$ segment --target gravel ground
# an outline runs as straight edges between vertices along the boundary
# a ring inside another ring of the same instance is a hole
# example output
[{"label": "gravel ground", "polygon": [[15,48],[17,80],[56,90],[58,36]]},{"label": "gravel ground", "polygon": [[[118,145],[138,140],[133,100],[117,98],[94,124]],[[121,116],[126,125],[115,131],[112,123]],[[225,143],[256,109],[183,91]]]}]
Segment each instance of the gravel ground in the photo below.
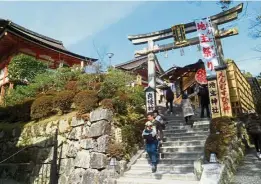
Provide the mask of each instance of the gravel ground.
[{"label": "gravel ground", "polygon": [[230,184],[261,184],[261,160],[256,157],[256,153],[255,149],[252,149],[248,151],[242,164],[238,169],[238,170],[236,173],[232,183]]}]

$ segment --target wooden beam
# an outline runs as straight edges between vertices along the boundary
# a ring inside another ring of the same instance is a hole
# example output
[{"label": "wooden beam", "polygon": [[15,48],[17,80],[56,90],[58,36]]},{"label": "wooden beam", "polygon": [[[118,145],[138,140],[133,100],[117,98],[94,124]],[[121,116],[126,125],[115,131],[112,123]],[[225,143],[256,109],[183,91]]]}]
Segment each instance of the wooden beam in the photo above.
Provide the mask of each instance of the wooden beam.
[{"label": "wooden beam", "polygon": [[[142,44],[151,40],[155,41],[164,39],[169,38],[171,34],[172,36],[172,32],[171,28],[167,28],[169,29],[166,29],[154,32],[143,34],[134,35],[130,35],[129,34],[128,39],[134,43],[132,44]],[[232,8],[228,10],[215,15],[210,17],[211,21],[216,24],[218,25],[226,23],[238,18],[237,17],[238,13],[241,13],[243,8],[243,2],[235,7]],[[185,27],[186,33],[190,33],[196,31],[196,27],[195,22],[192,22],[185,24]]]},{"label": "wooden beam", "polygon": [[[146,55],[152,52],[153,53],[157,53],[166,51],[176,49],[185,47],[194,45],[199,44],[199,38],[197,37],[193,37],[195,38],[188,39],[186,43],[179,45],[175,45],[174,43],[166,44],[154,47],[155,48],[148,50],[150,49],[146,49],[140,50],[135,52],[135,56],[139,56]],[[226,37],[233,36],[238,34],[238,30],[236,28],[232,28],[228,30],[221,31],[215,35],[216,40],[217,38],[221,39]]]}]

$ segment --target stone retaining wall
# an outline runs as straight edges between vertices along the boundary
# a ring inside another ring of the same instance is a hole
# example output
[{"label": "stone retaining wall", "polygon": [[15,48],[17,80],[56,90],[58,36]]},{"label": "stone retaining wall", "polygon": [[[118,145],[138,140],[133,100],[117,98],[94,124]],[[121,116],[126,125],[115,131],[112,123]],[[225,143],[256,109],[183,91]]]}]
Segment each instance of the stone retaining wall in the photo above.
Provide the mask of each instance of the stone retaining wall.
[{"label": "stone retaining wall", "polygon": [[[27,148],[0,165],[0,182],[7,183],[14,180],[18,183],[31,184],[49,184],[50,180],[51,162],[53,158],[54,134],[57,127],[59,131],[58,138],[58,158],[59,184],[107,184],[114,183],[114,178],[119,174],[115,170],[110,168],[109,163],[110,159],[107,153],[109,142],[113,134],[111,130],[113,122],[113,113],[108,110],[100,108],[90,113],[89,121],[78,120],[75,113],[64,115],[55,120],[51,119],[36,123],[30,123],[23,126],[9,129],[0,128],[0,161],[6,158],[19,150]],[[123,170],[126,164],[126,161],[120,161],[118,170]]]}]

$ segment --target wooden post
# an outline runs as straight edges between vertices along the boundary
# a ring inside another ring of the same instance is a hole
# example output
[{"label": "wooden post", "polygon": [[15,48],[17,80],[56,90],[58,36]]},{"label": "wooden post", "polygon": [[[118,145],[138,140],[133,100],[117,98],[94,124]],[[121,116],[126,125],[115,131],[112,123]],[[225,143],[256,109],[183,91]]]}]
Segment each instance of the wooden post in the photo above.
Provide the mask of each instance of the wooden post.
[{"label": "wooden post", "polygon": [[[224,55],[222,46],[221,39],[216,37],[215,39],[216,49],[216,53],[218,57],[218,59],[219,65],[223,65],[225,64],[224,59]],[[217,25],[215,24],[212,25],[214,29],[214,35],[219,35],[219,30]]]}]

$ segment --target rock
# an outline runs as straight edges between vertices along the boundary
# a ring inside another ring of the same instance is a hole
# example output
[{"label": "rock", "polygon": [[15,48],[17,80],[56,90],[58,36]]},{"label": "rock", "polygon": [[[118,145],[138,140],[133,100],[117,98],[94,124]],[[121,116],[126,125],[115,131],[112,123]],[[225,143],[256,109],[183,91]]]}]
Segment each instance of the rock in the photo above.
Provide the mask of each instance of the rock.
[{"label": "rock", "polygon": [[59,123],[59,132],[62,133],[68,132],[70,128],[69,122],[66,120],[60,120]]},{"label": "rock", "polygon": [[56,127],[54,125],[53,127],[53,122],[49,122],[46,127],[46,134],[53,134],[55,131]]},{"label": "rock", "polygon": [[107,109],[99,108],[95,110],[90,113],[90,119],[91,123],[92,123],[102,120],[111,121],[113,117],[113,115],[112,111],[111,111]]},{"label": "rock", "polygon": [[0,134],[0,139],[4,137],[4,131],[1,131]]},{"label": "rock", "polygon": [[104,135],[100,137],[97,139],[98,148],[97,151],[99,152],[103,152],[103,153],[107,152],[109,144],[110,137],[108,135]]},{"label": "rock", "polygon": [[113,178],[118,178],[119,176],[120,175],[116,173],[118,172],[112,171],[114,170],[105,169],[101,171],[100,174],[100,183],[105,184],[116,184],[116,180]]},{"label": "rock", "polygon": [[58,168],[60,168],[59,172],[60,176],[62,174],[66,174],[67,176],[71,173],[73,172],[74,168],[74,159],[72,158],[69,158],[65,159],[61,159],[60,163],[60,167]]},{"label": "rock", "polygon": [[107,163],[107,158],[105,154],[93,152],[92,154],[91,152],[90,161],[90,167],[94,169],[101,169],[106,167]]},{"label": "rock", "polygon": [[104,120],[100,121],[91,125],[90,129],[87,132],[87,136],[91,138],[95,137],[99,137],[103,135],[111,133],[110,132],[110,123]]},{"label": "rock", "polygon": [[127,168],[127,161],[126,160],[122,160],[120,161],[119,162],[119,171],[120,175],[124,175],[123,174]]},{"label": "rock", "polygon": [[58,147],[61,146],[65,141],[66,143],[66,138],[64,136],[58,135],[57,139],[58,141]]},{"label": "rock", "polygon": [[67,184],[68,182],[68,175],[64,174],[63,174],[59,176],[58,184]]},{"label": "rock", "polygon": [[86,150],[82,150],[78,152],[76,157],[75,160],[75,167],[84,168],[85,168],[85,169],[90,167],[90,152]]},{"label": "rock", "polygon": [[100,178],[99,171],[94,169],[87,169],[84,173],[82,179],[82,183],[80,184],[102,184],[102,182],[100,182]]},{"label": "rock", "polygon": [[68,150],[66,154],[67,157],[72,158],[70,157],[75,158],[77,154],[77,153],[80,148],[80,145],[78,141],[71,141],[70,143],[69,141]]},{"label": "rock", "polygon": [[90,127],[86,124],[84,124],[82,128],[82,134],[81,138],[84,139],[88,138],[88,132]]},{"label": "rock", "polygon": [[81,139],[82,133],[82,127],[76,127],[74,128],[73,128],[68,137],[68,139],[73,140],[77,140]]},{"label": "rock", "polygon": [[82,182],[83,174],[85,173],[85,169],[81,168],[76,168],[69,176],[68,183],[65,184],[82,184]]},{"label": "rock", "polygon": [[97,148],[97,143],[94,139],[88,138],[90,139],[85,139],[80,141],[81,148],[88,150],[88,149],[92,149]]},{"label": "rock", "polygon": [[73,117],[71,123],[72,128],[73,127],[77,127],[78,126],[84,125],[84,120],[82,119],[78,120],[76,117]]}]

